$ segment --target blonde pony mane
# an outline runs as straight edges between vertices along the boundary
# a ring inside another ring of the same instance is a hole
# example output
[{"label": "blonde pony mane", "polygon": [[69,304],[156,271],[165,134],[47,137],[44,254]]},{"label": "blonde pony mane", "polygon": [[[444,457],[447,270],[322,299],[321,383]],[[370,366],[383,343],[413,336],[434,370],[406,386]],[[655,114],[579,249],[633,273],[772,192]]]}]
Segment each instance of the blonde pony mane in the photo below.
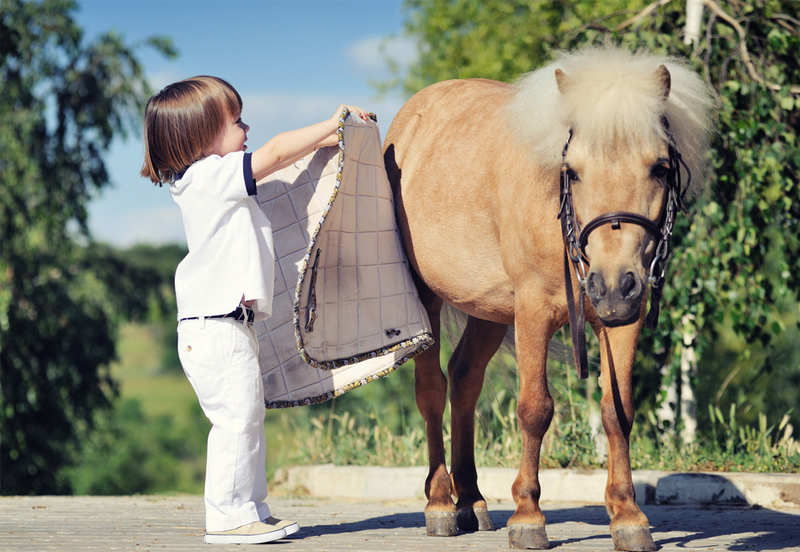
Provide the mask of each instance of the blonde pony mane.
[{"label": "blonde pony mane", "polygon": [[[556,61],[521,78],[516,82],[517,92],[506,108],[507,119],[526,149],[546,171],[561,165],[561,153],[570,129],[574,129],[582,141],[599,150],[623,147],[652,147],[666,138],[661,119],[666,116],[678,149],[692,174],[692,192],[698,192],[706,181],[709,163],[707,154],[709,137],[713,128],[712,113],[713,97],[705,82],[678,59],[643,53],[632,53],[615,46],[606,45],[561,54]],[[671,87],[666,102],[663,97],[661,84],[655,73],[661,64],[670,72]],[[557,68],[565,73],[569,83],[562,94],[559,90],[555,75]]]}]

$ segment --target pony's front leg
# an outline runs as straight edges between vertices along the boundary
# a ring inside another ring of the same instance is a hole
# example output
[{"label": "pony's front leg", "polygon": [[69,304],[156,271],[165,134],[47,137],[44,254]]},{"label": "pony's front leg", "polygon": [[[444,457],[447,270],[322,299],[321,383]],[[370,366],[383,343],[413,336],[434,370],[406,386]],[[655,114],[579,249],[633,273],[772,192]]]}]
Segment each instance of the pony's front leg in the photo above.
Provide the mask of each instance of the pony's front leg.
[{"label": "pony's front leg", "polygon": [[609,329],[593,322],[601,347],[601,382],[602,390],[601,409],[603,426],[608,440],[608,479],[605,494],[606,507],[611,518],[610,530],[616,550],[633,551],[651,551],[657,549],[650,533],[648,520],[636,503],[630,463],[629,439],[634,419],[634,408],[631,375],[635,351],[642,322],[628,326]]},{"label": "pony's front leg", "polygon": [[540,488],[538,475],[540,451],[543,438],[551,422],[554,410],[554,401],[548,390],[546,367],[548,344],[557,327],[553,314],[542,305],[534,306],[518,295],[515,316],[516,346],[520,383],[517,415],[522,435],[522,457],[520,469],[512,488],[512,495],[516,504],[516,510],[507,523],[509,547],[524,549],[549,549],[549,542],[545,528],[545,518],[539,506]]}]

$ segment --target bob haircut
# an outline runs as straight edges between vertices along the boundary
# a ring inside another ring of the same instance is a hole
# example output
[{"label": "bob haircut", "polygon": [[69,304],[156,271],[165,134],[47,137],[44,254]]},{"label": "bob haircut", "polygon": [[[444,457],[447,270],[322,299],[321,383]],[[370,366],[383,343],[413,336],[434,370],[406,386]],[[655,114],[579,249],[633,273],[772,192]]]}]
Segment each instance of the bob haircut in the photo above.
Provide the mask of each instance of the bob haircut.
[{"label": "bob haircut", "polygon": [[159,185],[172,182],[193,163],[207,156],[209,150],[226,123],[228,118],[242,112],[242,101],[240,95],[229,83],[217,77],[198,76],[171,84],[150,98],[145,108],[144,125],[144,162],[140,175]]}]

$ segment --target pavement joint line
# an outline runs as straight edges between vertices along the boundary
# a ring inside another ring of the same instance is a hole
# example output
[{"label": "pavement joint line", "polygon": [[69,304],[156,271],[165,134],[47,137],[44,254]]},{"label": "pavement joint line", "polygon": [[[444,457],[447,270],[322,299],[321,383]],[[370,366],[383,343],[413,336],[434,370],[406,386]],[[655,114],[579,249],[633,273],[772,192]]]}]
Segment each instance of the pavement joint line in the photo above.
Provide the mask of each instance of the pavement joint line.
[{"label": "pavement joint line", "polygon": [[[638,504],[696,504],[745,505],[777,508],[788,507],[800,507],[800,474],[723,473],[719,472],[673,472],[649,470],[634,470],[632,474]],[[297,466],[277,471],[271,486],[309,497],[366,500],[417,499],[424,498],[424,483],[428,467],[421,466],[404,468],[316,465],[312,466]],[[541,490],[541,501],[579,502],[603,505],[607,476],[607,470],[544,469],[539,471]],[[478,485],[486,500],[512,500],[510,488],[517,474],[516,468],[478,468]]]}]

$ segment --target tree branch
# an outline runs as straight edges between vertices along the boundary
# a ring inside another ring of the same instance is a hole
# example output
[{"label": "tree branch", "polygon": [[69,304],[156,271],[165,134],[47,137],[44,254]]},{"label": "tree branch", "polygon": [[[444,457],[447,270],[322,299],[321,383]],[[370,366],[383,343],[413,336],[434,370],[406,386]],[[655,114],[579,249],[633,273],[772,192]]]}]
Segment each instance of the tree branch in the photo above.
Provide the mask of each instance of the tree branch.
[{"label": "tree branch", "polygon": [[656,0],[649,5],[640,12],[622,23],[615,28],[615,31],[620,31],[629,26],[645,18],[658,8],[670,2],[672,0]]},{"label": "tree branch", "polygon": [[790,16],[783,14],[776,14],[771,17],[772,19],[788,21],[792,22],[792,23],[798,27],[800,27],[800,20],[794,18]]},{"label": "tree branch", "polygon": [[[782,14],[772,15],[771,19],[773,19],[781,26],[786,29],[793,34],[800,36],[800,21],[789,16]],[[792,27],[787,21],[792,23],[798,28]]]},{"label": "tree branch", "polygon": [[[704,4],[721,19],[730,25],[737,33],[740,39],[739,48],[741,56],[750,77],[755,81],[773,91],[779,91],[782,87],[781,85],[769,82],[759,74],[750,56],[746,43],[747,33],[743,27],[731,16],[726,12],[713,0],[703,0]],[[789,85],[790,93],[800,95],[800,85]]]}]

